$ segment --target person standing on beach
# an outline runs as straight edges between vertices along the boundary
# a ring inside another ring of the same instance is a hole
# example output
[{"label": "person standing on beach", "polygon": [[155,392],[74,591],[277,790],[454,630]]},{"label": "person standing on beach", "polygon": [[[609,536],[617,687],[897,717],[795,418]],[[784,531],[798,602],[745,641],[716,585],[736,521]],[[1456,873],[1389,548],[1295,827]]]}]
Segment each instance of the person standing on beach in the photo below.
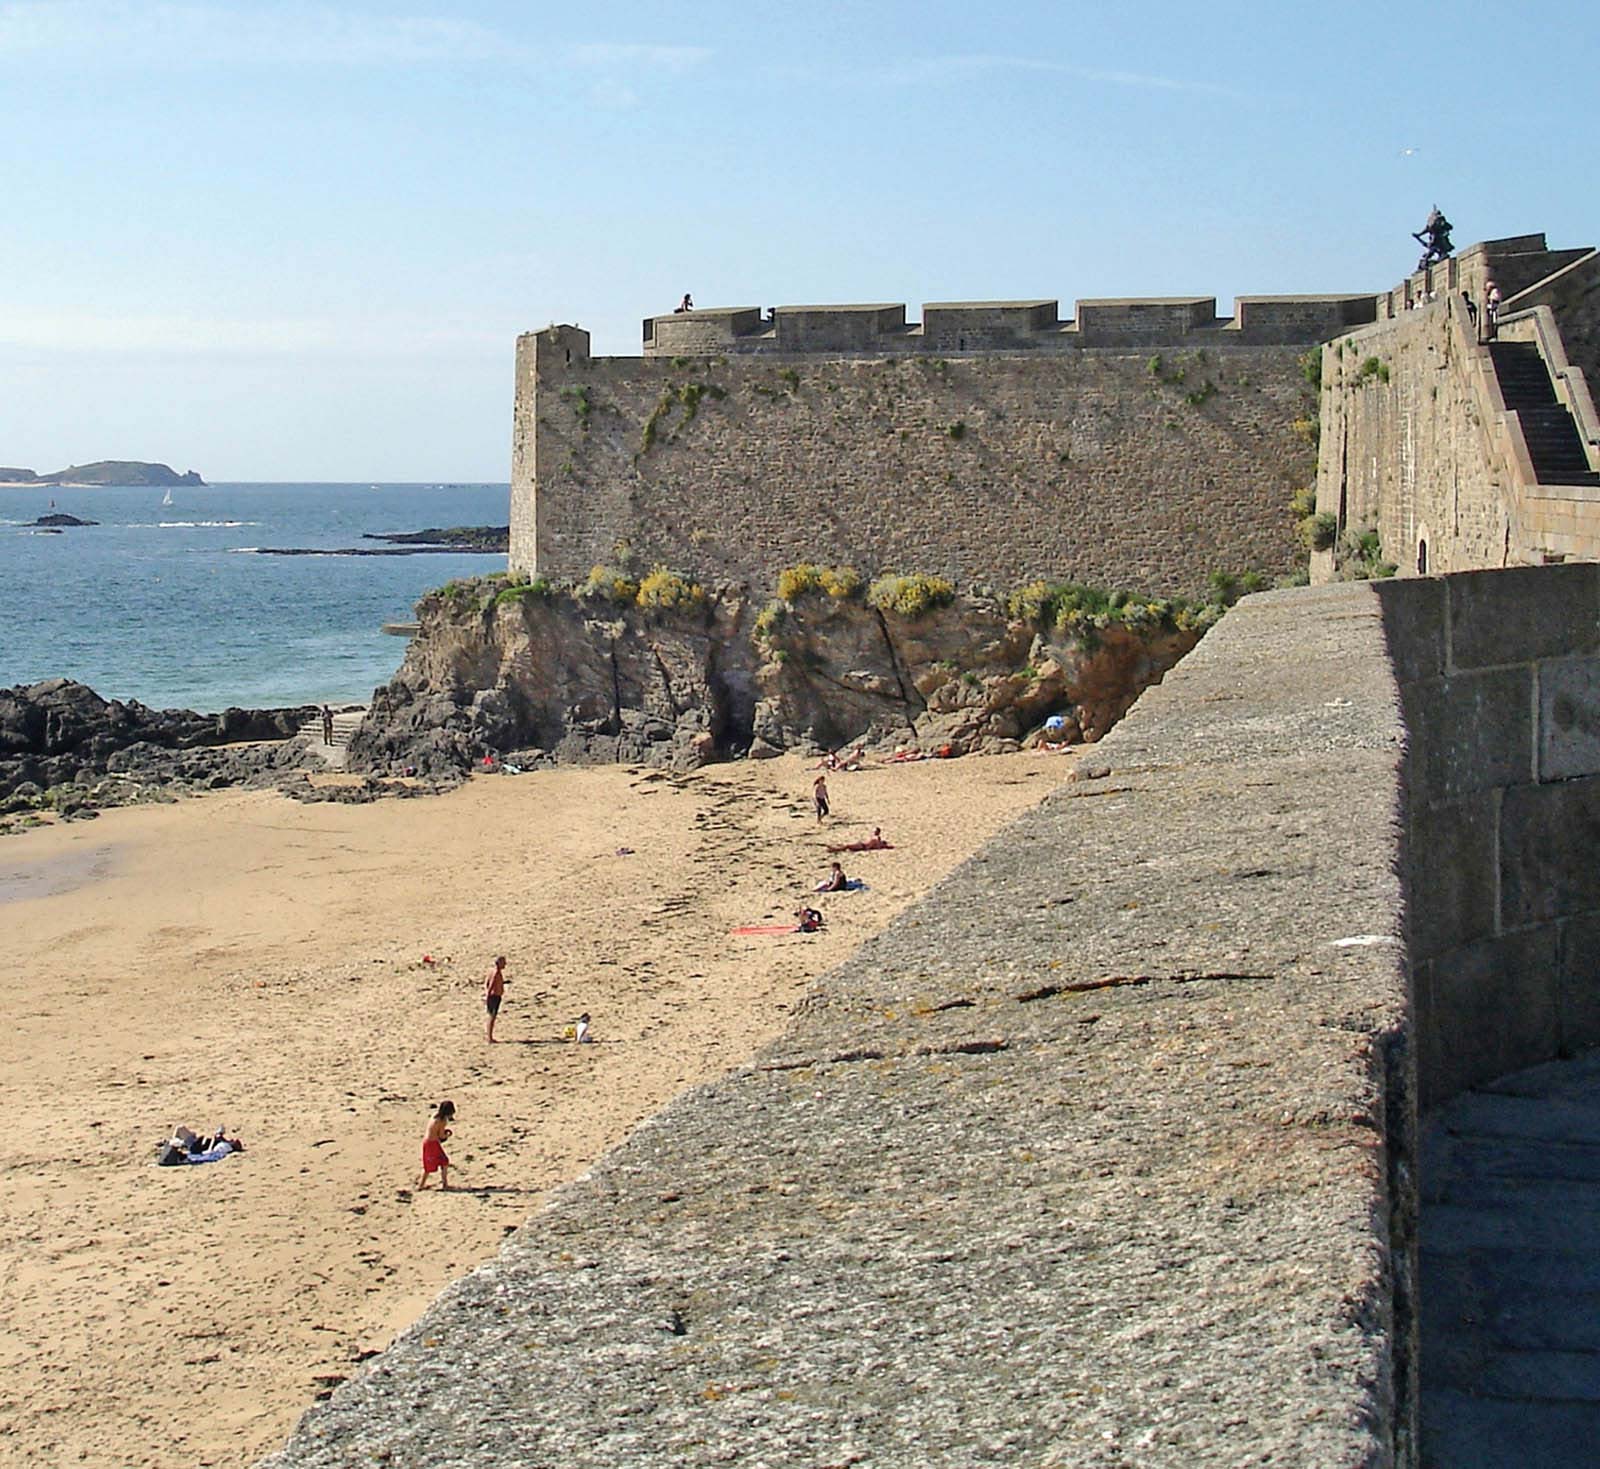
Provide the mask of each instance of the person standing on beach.
[{"label": "person standing on beach", "polygon": [[323,735],[323,742],[325,746],[332,746],[334,733],[334,718],[330,707],[324,703],[321,707],[321,715]]},{"label": "person standing on beach", "polygon": [[484,1001],[487,1012],[487,1041],[494,1044],[495,1038],[494,1032],[498,1014],[502,1004],[507,981],[504,971],[507,960],[504,956],[499,956],[485,978],[484,993]]},{"label": "person standing on beach", "polygon": [[830,809],[828,792],[825,775],[820,775],[815,778],[813,789],[813,798],[817,819],[819,823],[829,814]]},{"label": "person standing on beach", "polygon": [[422,1147],[422,1171],[416,1186],[419,1190],[428,1187],[428,1178],[436,1171],[440,1173],[442,1190],[449,1190],[448,1175],[450,1161],[442,1145],[453,1133],[448,1124],[455,1118],[454,1102],[447,1099],[439,1103],[425,1135]]}]

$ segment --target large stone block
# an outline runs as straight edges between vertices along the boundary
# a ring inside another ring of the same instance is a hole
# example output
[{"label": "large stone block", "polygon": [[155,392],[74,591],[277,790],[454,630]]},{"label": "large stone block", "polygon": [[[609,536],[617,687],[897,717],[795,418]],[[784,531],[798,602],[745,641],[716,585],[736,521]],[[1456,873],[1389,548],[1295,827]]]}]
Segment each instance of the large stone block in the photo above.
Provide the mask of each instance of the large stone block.
[{"label": "large stone block", "polygon": [[1600,652],[1600,566],[1588,563],[1468,572],[1448,579],[1452,668],[1470,669],[1534,659]]},{"label": "large stone block", "polygon": [[1408,929],[1413,957],[1424,960],[1490,936],[1494,933],[1498,851],[1496,840],[1496,797],[1490,791],[1463,800],[1430,807],[1414,807],[1409,837]]},{"label": "large stone block", "polygon": [[1374,583],[1383,609],[1385,637],[1396,680],[1402,684],[1420,679],[1440,677],[1446,666],[1445,616],[1447,594],[1445,582],[1438,578],[1405,578]]},{"label": "large stone block", "polygon": [[1458,675],[1447,679],[1422,679],[1401,686],[1402,706],[1411,754],[1408,769],[1411,799],[1428,805],[1480,791],[1533,780],[1532,666]]},{"label": "large stone block", "polygon": [[1549,784],[1517,786],[1505,791],[1500,816],[1500,924],[1507,929],[1600,911],[1600,776]]},{"label": "large stone block", "polygon": [[1573,920],[1563,925],[1561,933],[1559,996],[1561,1050],[1565,1055],[1600,1043],[1600,916]]},{"label": "large stone block", "polygon": [[1600,658],[1571,658],[1546,662],[1539,666],[1539,778],[1545,781],[1600,774]]},{"label": "large stone block", "polygon": [[1556,928],[1554,924],[1476,943],[1445,954],[1417,970],[1417,1022],[1421,1035],[1420,1100],[1424,1109],[1490,1078],[1554,1057],[1560,1038]]}]

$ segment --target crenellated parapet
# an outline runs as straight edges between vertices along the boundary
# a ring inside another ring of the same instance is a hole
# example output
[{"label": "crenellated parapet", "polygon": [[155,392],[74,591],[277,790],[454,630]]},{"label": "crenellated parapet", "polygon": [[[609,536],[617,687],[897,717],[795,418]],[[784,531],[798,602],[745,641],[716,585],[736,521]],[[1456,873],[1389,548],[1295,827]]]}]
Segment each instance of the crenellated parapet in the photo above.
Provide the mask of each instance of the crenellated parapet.
[{"label": "crenellated parapet", "polygon": [[723,307],[675,312],[643,319],[644,356],[712,356],[732,353],[868,355],[1079,350],[1085,348],[1137,349],[1188,345],[1310,345],[1376,319],[1379,298],[1369,294],[1237,297],[1233,317],[1218,317],[1216,297],[1083,299],[1076,302],[1076,316],[1062,320],[1058,299],[926,303],[920,322],[908,322],[904,303]]}]

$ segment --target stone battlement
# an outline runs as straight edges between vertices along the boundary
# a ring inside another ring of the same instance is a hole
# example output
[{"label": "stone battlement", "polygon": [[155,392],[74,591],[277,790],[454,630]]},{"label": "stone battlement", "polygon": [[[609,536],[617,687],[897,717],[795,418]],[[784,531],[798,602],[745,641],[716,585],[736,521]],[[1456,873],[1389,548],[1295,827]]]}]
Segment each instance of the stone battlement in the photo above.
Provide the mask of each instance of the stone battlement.
[{"label": "stone battlement", "polygon": [[850,354],[1070,351],[1090,347],[1133,348],[1186,345],[1310,345],[1376,319],[1379,298],[1370,294],[1237,297],[1233,318],[1218,317],[1215,297],[1082,299],[1076,302],[1076,317],[1061,320],[1058,299],[925,303],[922,322],[907,322],[905,303],[715,307],[648,317],[642,322],[644,356],[690,356],[734,353],[795,354],[819,353]]}]

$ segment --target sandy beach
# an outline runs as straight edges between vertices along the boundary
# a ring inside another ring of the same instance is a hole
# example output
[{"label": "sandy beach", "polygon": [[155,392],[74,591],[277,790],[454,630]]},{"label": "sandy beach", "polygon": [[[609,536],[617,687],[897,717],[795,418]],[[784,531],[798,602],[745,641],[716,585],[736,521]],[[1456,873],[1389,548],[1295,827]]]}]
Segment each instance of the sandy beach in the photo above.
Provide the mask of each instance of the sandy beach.
[{"label": "sandy beach", "polygon": [[[681,1089],[736,1065],[777,1032],[810,983],[1067,774],[1071,759],[1028,755],[876,768],[830,777],[835,815],[820,830],[808,803],[813,772],[797,758],[719,766],[683,778],[624,766],[476,779],[450,796],[358,806],[301,805],[258,792],[122,810],[0,842],[3,1141],[0,1146],[0,1464],[245,1465],[276,1445],[310,1401],[409,1323],[444,1284],[482,1259],[542,1201]],[[819,935],[732,936],[734,926],[783,921],[827,870],[826,844],[863,838],[878,824],[897,848],[842,859],[867,890],[810,899],[829,919]],[[178,1123],[237,1131],[245,1155],[201,1168],[156,1168],[155,1145]],[[421,1137],[434,1102],[456,1101],[453,1192],[414,1192]],[[494,1046],[485,1042],[482,977],[497,952],[507,954],[510,983]],[[562,1038],[580,1011],[592,1013],[596,1045],[579,1047]]]}]

